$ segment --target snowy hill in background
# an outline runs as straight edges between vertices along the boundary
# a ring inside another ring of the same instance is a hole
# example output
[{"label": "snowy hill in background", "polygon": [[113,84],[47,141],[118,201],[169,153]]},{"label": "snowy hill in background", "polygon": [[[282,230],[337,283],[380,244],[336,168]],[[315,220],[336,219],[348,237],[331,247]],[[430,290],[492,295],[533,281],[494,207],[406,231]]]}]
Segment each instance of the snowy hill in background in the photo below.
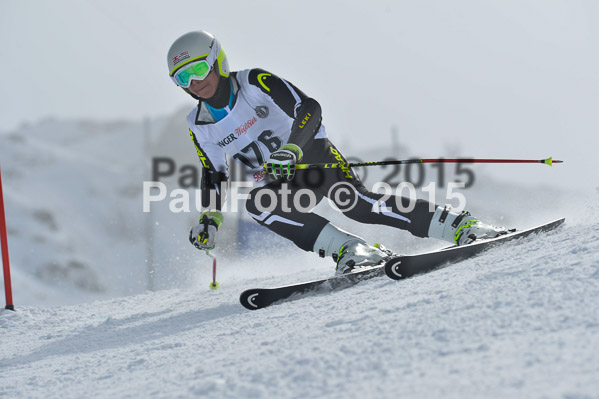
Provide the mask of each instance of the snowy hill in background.
[{"label": "snowy hill in background", "polygon": [[47,120],[35,126],[24,127],[18,131],[2,134],[0,149],[5,196],[10,254],[13,266],[16,302],[47,304],[79,301],[121,292],[128,287],[136,288],[136,278],[127,278],[135,275],[143,265],[138,263],[129,264],[131,259],[140,258],[139,242],[135,237],[141,226],[139,215],[130,212],[138,200],[136,183],[142,177],[143,165],[139,160],[142,155],[135,145],[141,134],[132,134],[138,127],[130,123],[97,124],[90,122],[70,122]]}]

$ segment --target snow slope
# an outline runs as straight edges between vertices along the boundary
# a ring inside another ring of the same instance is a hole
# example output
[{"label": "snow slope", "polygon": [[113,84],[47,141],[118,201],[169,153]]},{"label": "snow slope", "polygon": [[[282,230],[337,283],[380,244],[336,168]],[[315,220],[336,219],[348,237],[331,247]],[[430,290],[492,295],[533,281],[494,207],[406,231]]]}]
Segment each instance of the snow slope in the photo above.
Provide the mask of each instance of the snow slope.
[{"label": "snow slope", "polygon": [[220,278],[223,287],[217,291],[208,291],[209,275],[197,280],[195,289],[174,289],[79,305],[55,307],[19,307],[17,312],[0,312],[0,398],[79,398],[84,397],[117,398],[397,398],[481,398],[598,398],[599,394],[599,210],[596,196],[580,202],[578,217],[570,217],[558,231],[508,244],[473,259],[401,282],[381,278],[368,281],[341,292],[304,298],[253,312],[245,310],[238,302],[238,294],[247,287],[295,282],[315,276],[314,268],[297,269],[291,274],[267,276],[272,263],[266,258],[251,273],[243,274],[244,260],[224,266]]}]

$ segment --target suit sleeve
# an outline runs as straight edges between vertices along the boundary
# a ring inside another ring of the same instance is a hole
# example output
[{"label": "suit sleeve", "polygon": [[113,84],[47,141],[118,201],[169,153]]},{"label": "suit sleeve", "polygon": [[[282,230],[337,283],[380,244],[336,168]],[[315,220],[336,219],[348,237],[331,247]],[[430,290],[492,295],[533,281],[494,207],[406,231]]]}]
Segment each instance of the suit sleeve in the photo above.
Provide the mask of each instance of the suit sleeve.
[{"label": "suit sleeve", "polygon": [[222,210],[224,204],[226,200],[226,190],[228,178],[225,156],[223,152],[221,165],[216,164],[209,159],[208,152],[204,150],[200,145],[193,131],[189,129],[190,135],[202,164],[201,193],[201,204],[203,209],[213,209]]},{"label": "suit sleeve", "polygon": [[252,69],[249,74],[249,83],[259,88],[262,92],[271,97],[277,106],[283,110],[288,116],[294,120],[291,131],[291,134],[288,142],[297,145],[302,148],[314,138],[321,125],[322,113],[320,104],[314,99],[308,96],[291,83],[264,70],[260,69]]}]

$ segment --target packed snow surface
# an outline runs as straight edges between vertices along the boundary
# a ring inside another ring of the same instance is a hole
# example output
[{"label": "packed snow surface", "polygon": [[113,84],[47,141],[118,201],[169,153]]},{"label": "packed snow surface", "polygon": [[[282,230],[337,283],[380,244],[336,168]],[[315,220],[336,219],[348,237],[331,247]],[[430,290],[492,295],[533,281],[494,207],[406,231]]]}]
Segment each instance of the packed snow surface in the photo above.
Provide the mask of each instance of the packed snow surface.
[{"label": "packed snow surface", "polygon": [[92,303],[55,307],[24,307],[0,313],[1,356],[0,361],[0,396],[10,398],[71,398],[94,397],[119,398],[175,398],[198,397],[221,398],[368,398],[425,397],[462,398],[466,397],[599,398],[599,228],[597,208],[590,203],[585,220],[568,221],[556,231],[509,243],[475,258],[400,282],[380,277],[336,293],[311,296],[251,312],[239,305],[238,294],[246,288],[291,283],[314,277],[312,269],[268,277],[237,276],[234,265],[222,272],[220,290],[208,290],[209,275],[194,289],[172,289]]}]

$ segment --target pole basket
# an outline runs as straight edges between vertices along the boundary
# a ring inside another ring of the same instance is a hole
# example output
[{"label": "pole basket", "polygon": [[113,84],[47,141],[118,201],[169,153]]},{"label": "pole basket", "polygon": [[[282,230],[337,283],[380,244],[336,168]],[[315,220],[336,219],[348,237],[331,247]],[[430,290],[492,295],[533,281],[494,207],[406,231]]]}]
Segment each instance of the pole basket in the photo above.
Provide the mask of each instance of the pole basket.
[{"label": "pole basket", "polygon": [[14,306],[12,298],[12,292],[9,257],[7,238],[7,234],[5,212],[2,185],[1,172],[0,170],[0,247],[1,251],[4,280],[4,284],[6,303],[5,309],[14,310]]}]

